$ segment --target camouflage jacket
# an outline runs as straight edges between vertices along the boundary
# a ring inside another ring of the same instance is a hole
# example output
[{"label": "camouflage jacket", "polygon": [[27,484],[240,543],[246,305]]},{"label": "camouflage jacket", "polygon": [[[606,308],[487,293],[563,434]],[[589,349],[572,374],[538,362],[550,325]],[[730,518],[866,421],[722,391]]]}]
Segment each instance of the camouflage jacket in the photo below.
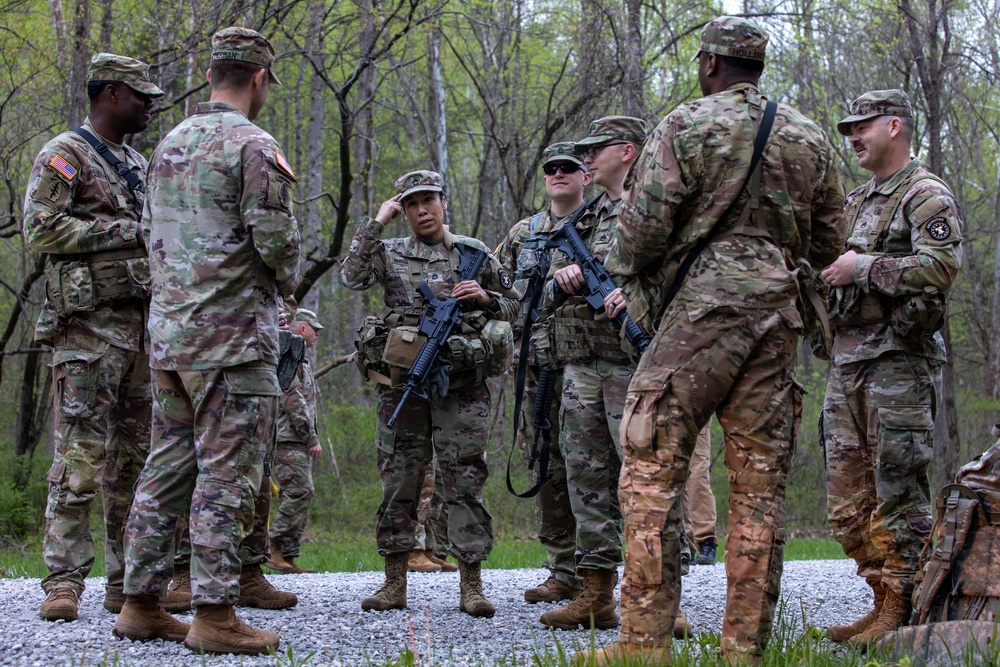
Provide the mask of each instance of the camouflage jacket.
[{"label": "camouflage jacket", "polygon": [[[564,218],[553,218],[550,210],[539,214],[533,230],[532,223],[536,216],[523,219],[511,227],[506,237],[496,251],[496,256],[502,268],[514,277],[513,289],[519,299],[524,299],[530,280],[539,273],[539,269],[546,263],[543,254],[551,255],[553,251],[540,248],[549,234]],[[525,319],[527,304],[522,303],[517,320],[517,332],[519,333]],[[540,276],[544,280],[547,274]]]},{"label": "camouflage jacket", "polygon": [[[919,176],[926,172],[915,158],[881,184],[873,179],[852,191],[847,197],[847,210],[859,206],[856,220],[846,245],[862,254],[854,263],[854,285],[834,289],[833,301],[844,298],[846,292],[859,290],[892,298],[920,294],[925,286],[932,286],[944,293],[953,285],[961,265],[963,222],[960,206],[948,188],[937,180],[926,178],[911,183],[889,223],[888,229],[876,252],[872,252],[870,240],[884,206],[909,175]],[[944,340],[939,331],[925,344],[898,337],[887,319],[881,322],[838,327],[835,332],[832,360],[837,365],[876,358],[888,351],[899,350],[940,362],[947,360]]]},{"label": "camouflage jacket", "polygon": [[193,370],[227,367],[251,361],[278,362],[278,296],[291,296],[299,277],[299,232],[291,210],[291,189],[294,177],[275,140],[233,107],[221,102],[199,103],[195,113],[172,130],[159,145],[151,158],[143,222],[149,238],[153,290],[150,314],[151,366],[158,369]]},{"label": "camouflage jacket", "polygon": [[[134,193],[108,163],[84,138],[73,132],[64,132],[48,142],[36,158],[29,180],[24,208],[23,234],[28,247],[34,251],[55,256],[85,256],[92,253],[140,248],[139,224],[143,203],[141,193]],[[134,351],[143,350],[147,303],[134,299],[99,305],[91,312],[79,312],[60,317],[46,298],[35,329],[35,341],[51,346],[54,336],[69,326],[78,327],[117,347]],[[147,164],[145,159],[129,146],[115,144],[99,137],[141,177],[145,178]],[[148,275],[148,259],[137,258],[128,261],[131,269]],[[99,136],[88,118],[83,126],[95,136]]]},{"label": "camouflage jacket", "polygon": [[317,425],[317,411],[318,391],[311,367],[307,357],[300,363],[296,377],[288,391],[280,397],[277,415],[277,439],[279,443],[286,442],[304,443],[308,448],[319,444]]}]

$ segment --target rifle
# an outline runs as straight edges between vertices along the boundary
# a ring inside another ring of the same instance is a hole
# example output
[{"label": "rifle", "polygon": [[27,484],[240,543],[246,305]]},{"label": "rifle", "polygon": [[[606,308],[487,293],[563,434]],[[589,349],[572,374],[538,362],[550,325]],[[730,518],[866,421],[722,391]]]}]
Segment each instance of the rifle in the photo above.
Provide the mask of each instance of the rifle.
[{"label": "rifle", "polygon": [[[595,313],[604,309],[604,298],[617,288],[601,261],[594,257],[587,248],[574,225],[568,222],[550,235],[546,247],[557,248],[563,252],[575,263],[581,267],[586,283],[582,295]],[[624,309],[614,320],[624,328],[626,336],[640,357],[651,342],[651,336],[643,331]],[[557,294],[562,292],[557,281],[554,286]]]},{"label": "rifle", "polygon": [[[440,300],[434,295],[426,281],[419,285],[417,291],[428,305],[418,325],[419,333],[427,337],[408,373],[406,387],[402,397],[387,424],[389,428],[393,427],[405,403],[413,392],[427,401],[428,395],[424,385],[431,369],[452,332],[462,321],[464,311],[461,302],[454,297]],[[472,280],[476,277],[487,257],[487,253],[463,243],[455,243],[460,255],[459,272],[460,281]]]}]

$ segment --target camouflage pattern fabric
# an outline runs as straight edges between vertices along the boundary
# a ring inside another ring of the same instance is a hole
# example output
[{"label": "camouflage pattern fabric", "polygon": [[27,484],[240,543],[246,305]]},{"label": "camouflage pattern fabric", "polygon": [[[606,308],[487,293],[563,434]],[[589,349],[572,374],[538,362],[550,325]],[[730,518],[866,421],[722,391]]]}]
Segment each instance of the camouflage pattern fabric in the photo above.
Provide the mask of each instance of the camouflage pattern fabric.
[{"label": "camouflage pattern fabric", "polygon": [[[899,595],[908,597],[913,588],[920,548],[932,525],[927,470],[932,449],[936,368],[946,360],[944,341],[939,331],[927,342],[900,337],[890,324],[888,307],[883,321],[835,327],[831,370],[822,417],[822,433],[826,454],[830,525],[846,553],[857,562],[859,575],[886,585]],[[881,185],[873,179],[849,194],[847,210],[858,209],[847,247],[863,254],[854,260],[854,285],[835,288],[832,298],[834,308],[857,292],[892,303],[892,299],[920,293],[926,285],[946,292],[953,284],[962,262],[961,241],[963,224],[960,207],[947,187],[933,179],[916,180],[904,194],[876,254],[867,250],[876,243],[871,237],[884,206],[909,175],[919,175],[923,167],[914,159]]]},{"label": "camouflage pattern fabric", "polygon": [[[823,132],[793,109],[780,104],[763,160],[760,216],[770,237],[720,234],[697,259],[676,297],[660,321],[652,343],[640,361],[629,388],[621,430],[625,457],[619,493],[625,521],[626,559],[621,594],[621,642],[665,646],[670,640],[680,595],[681,496],[698,434],[716,413],[726,435],[726,461],[731,486],[726,554],[728,586],[721,645],[724,655],[758,657],[770,636],[780,584],[784,541],[784,490],[800,415],[801,391],[793,373],[802,321],[795,304],[797,288],[784,256],[806,257],[816,266],[826,266],[838,256],[845,236],[842,189],[833,162],[833,150]],[[745,200],[739,189],[752,155],[753,126],[748,106],[760,103],[756,87],[745,83],[674,109],[659,125],[636,162],[633,184],[620,214],[615,245],[607,265],[628,284],[686,253],[736,197]]]},{"label": "camouflage pattern fabric", "polygon": [[443,477],[438,468],[438,463],[436,455],[427,465],[418,503],[417,516],[418,524],[415,533],[416,549],[430,551],[441,558],[447,556],[448,544],[447,535],[448,509],[444,499]]},{"label": "camouflage pattern fabric", "polygon": [[908,600],[913,588],[921,551],[932,526],[931,501],[927,472],[932,453],[936,369],[928,359],[901,352],[888,352],[873,360],[831,366],[822,416],[822,435],[827,471],[828,516],[833,535],[858,566],[858,574],[870,582],[880,582]]},{"label": "camouflage pattern fabric", "polygon": [[[92,311],[58,316],[51,302],[46,297],[35,330],[35,341],[53,348],[54,430],[56,454],[46,478],[50,484],[42,555],[50,573],[41,583],[46,592],[65,585],[81,593],[94,560],[89,524],[91,504],[98,490],[102,490],[106,538],[105,563],[109,588],[120,589],[124,575],[122,533],[132,491],[149,449],[150,408],[148,359],[143,345],[147,304],[137,297],[96,304]],[[54,256],[87,258],[93,252],[132,250],[142,255],[137,235],[143,200],[81,136],[67,131],[46,143],[33,164],[24,205],[23,234],[29,249]],[[127,145],[115,144],[101,137],[141,179],[145,176],[146,160]],[[143,255],[124,260],[134,275],[148,278],[148,261]],[[88,117],[83,126],[99,137]]]},{"label": "camouflage pattern fabric", "polygon": [[278,296],[291,296],[299,276],[299,233],[291,208],[291,189],[295,179],[275,140],[232,106],[217,102],[199,104],[194,115],[180,123],[161,141],[151,161],[144,218],[153,250],[150,260],[154,283],[149,323],[152,369],[199,370],[231,366],[257,360],[276,363],[278,358]]},{"label": "camouflage pattern fabric", "polygon": [[706,425],[699,434],[690,461],[689,477],[684,489],[684,517],[689,545],[696,553],[701,542],[716,538],[717,511],[715,498],[712,490],[710,470],[711,460],[711,434],[710,425]]},{"label": "camouflage pattern fabric", "polygon": [[275,516],[272,522],[269,533],[270,539],[280,547],[282,555],[296,557],[300,555],[301,539],[306,526],[314,489],[311,471],[311,459],[308,454],[308,448],[320,444],[316,424],[316,409],[317,393],[311,367],[307,359],[303,359],[290,390],[281,397],[278,408],[278,439],[275,456],[272,463],[272,473],[280,489]]},{"label": "camouflage pattern fabric", "polygon": [[254,528],[255,510],[261,485],[262,464],[267,450],[272,446],[278,389],[274,367],[268,364],[255,361],[241,366],[203,371],[153,371],[153,417],[152,450],[141,474],[126,528],[126,565],[125,592],[129,595],[162,595],[173,568],[174,541],[180,509],[190,504],[192,604],[235,604],[239,596],[242,543]]},{"label": "camouflage pattern fabric", "polygon": [[[555,393],[550,414],[552,444],[549,450],[548,479],[534,499],[539,541],[546,549],[548,567],[555,578],[572,587],[579,587],[576,571],[576,524],[569,498],[569,492],[566,482],[566,463],[559,445],[560,390]],[[514,290],[523,299],[529,279],[539,271],[540,261],[539,254],[552,252],[539,248],[542,241],[563,218],[554,218],[548,210],[538,222],[534,233],[531,228],[532,217],[522,220],[513,226],[496,253],[502,266],[515,277]],[[534,439],[533,408],[540,369],[535,354],[529,344],[529,361],[518,433],[518,446],[527,464],[531,445]],[[523,302],[517,324],[524,325],[526,306]],[[562,375],[559,370],[555,386],[561,388],[563,384]],[[518,336],[523,335],[518,327]]]}]

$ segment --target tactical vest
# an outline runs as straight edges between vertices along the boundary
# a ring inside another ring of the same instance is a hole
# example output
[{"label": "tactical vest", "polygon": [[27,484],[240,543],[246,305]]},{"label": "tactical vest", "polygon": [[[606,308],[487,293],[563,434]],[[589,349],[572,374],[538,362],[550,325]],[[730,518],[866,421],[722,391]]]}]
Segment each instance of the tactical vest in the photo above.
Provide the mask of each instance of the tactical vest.
[{"label": "tactical vest", "polygon": [[[854,284],[833,288],[830,298],[830,319],[832,328],[889,322],[900,337],[913,342],[926,342],[943,324],[946,312],[945,296],[932,286],[919,295],[894,298],[875,291],[866,292]],[[927,179],[946,185],[939,177],[916,168],[897,187],[884,205],[877,222],[866,239],[862,254],[877,256],[887,256],[884,246],[889,227],[907,193],[917,182]],[[866,198],[858,197],[846,211],[850,229],[854,229]]]},{"label": "tactical vest", "polygon": [[151,281],[148,258],[144,247],[122,250],[76,255],[47,255],[45,269],[47,297],[60,317],[75,312],[93,312],[96,306],[131,298],[150,299]]}]

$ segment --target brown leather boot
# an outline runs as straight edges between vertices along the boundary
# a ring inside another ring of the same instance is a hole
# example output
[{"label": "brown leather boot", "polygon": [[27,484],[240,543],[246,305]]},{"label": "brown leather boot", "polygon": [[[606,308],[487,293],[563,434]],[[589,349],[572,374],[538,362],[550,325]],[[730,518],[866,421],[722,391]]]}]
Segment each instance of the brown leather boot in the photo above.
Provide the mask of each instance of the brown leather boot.
[{"label": "brown leather boot", "polygon": [[159,606],[159,595],[128,595],[113,629],[113,633],[116,637],[142,641],[157,639],[176,642],[183,642],[187,636],[191,626],[176,619]]},{"label": "brown leather boot", "polygon": [[45,620],[58,620],[73,621],[78,619],[78,604],[79,594],[75,589],[67,587],[57,587],[49,591],[45,600],[42,604],[40,610],[40,617]]},{"label": "brown leather boot", "polygon": [[270,560],[265,563],[265,566],[274,571],[283,574],[292,573],[293,568],[293,564],[287,561],[284,557],[280,549],[276,543],[270,542]]},{"label": "brown leather boot", "polygon": [[279,591],[266,579],[259,565],[244,565],[240,579],[240,596],[236,606],[255,607],[266,609],[283,609],[295,606],[299,602],[295,593]]},{"label": "brown leather boot", "polygon": [[899,596],[889,587],[885,586],[885,595],[881,609],[877,618],[866,630],[850,638],[847,642],[856,646],[864,646],[885,634],[907,625],[912,610],[910,599]]},{"label": "brown leather boot", "polygon": [[290,563],[292,567],[291,572],[293,574],[311,573],[315,573],[317,571],[315,569],[307,568],[303,568],[297,565],[295,561],[297,557],[287,556],[285,558],[286,562]]},{"label": "brown leather boot", "polygon": [[496,613],[496,608],[486,597],[483,591],[481,573],[481,561],[473,562],[459,561],[460,581],[460,611],[475,617],[491,617]]},{"label": "brown leather boot", "polygon": [[579,586],[572,586],[563,582],[551,574],[544,582],[537,586],[526,590],[524,593],[524,600],[529,603],[548,602],[556,602],[564,600],[573,600],[580,592]]},{"label": "brown leather boot", "polygon": [[422,572],[427,573],[442,572],[442,567],[430,559],[428,550],[423,550],[416,549],[409,553],[407,566],[408,572]]},{"label": "brown leather boot", "polygon": [[879,581],[869,582],[874,592],[874,606],[867,614],[859,618],[849,625],[838,625],[830,626],[826,632],[827,638],[834,642],[843,642],[867,630],[877,619],[882,608],[885,597],[885,588]]},{"label": "brown leather boot", "polygon": [[573,630],[580,626],[586,629],[590,627],[593,618],[593,627],[599,629],[611,629],[619,626],[619,618],[615,608],[614,587],[616,570],[608,569],[597,570],[589,569],[581,570],[583,585],[581,593],[567,605],[561,608],[544,613],[540,619],[541,623],[550,627],[567,630]]},{"label": "brown leather boot", "polygon": [[459,571],[459,567],[455,564],[447,560],[447,556],[439,557],[432,552],[428,551],[428,558],[434,563],[441,566],[441,572],[455,572]]},{"label": "brown leather boot", "polygon": [[169,612],[189,611],[191,608],[191,589],[190,570],[188,565],[179,569],[175,569],[173,578],[168,587],[166,595],[160,597],[160,607]]},{"label": "brown leather boot", "polygon": [[106,587],[103,605],[104,609],[111,613],[115,614],[120,613],[126,600],[122,587]]},{"label": "brown leather boot", "polygon": [[653,667],[669,664],[672,658],[670,646],[658,646],[644,645],[616,642],[601,649],[594,649],[574,654],[572,662],[576,667],[604,667],[610,665],[642,665]]},{"label": "brown leather boot", "polygon": [[673,632],[673,637],[677,639],[684,640],[694,636],[694,628],[682,610],[678,607],[678,612],[675,621]]},{"label": "brown leather boot", "polygon": [[233,607],[228,605],[199,605],[196,609],[194,620],[184,642],[185,646],[197,652],[231,654],[259,655],[267,653],[268,648],[276,649],[280,640],[276,633],[251,627],[245,623],[236,615]]},{"label": "brown leather boot", "polygon": [[384,611],[394,609],[405,609],[407,604],[407,565],[410,553],[403,552],[385,555],[385,580],[382,586],[372,595],[362,601],[361,606],[364,611]]}]

